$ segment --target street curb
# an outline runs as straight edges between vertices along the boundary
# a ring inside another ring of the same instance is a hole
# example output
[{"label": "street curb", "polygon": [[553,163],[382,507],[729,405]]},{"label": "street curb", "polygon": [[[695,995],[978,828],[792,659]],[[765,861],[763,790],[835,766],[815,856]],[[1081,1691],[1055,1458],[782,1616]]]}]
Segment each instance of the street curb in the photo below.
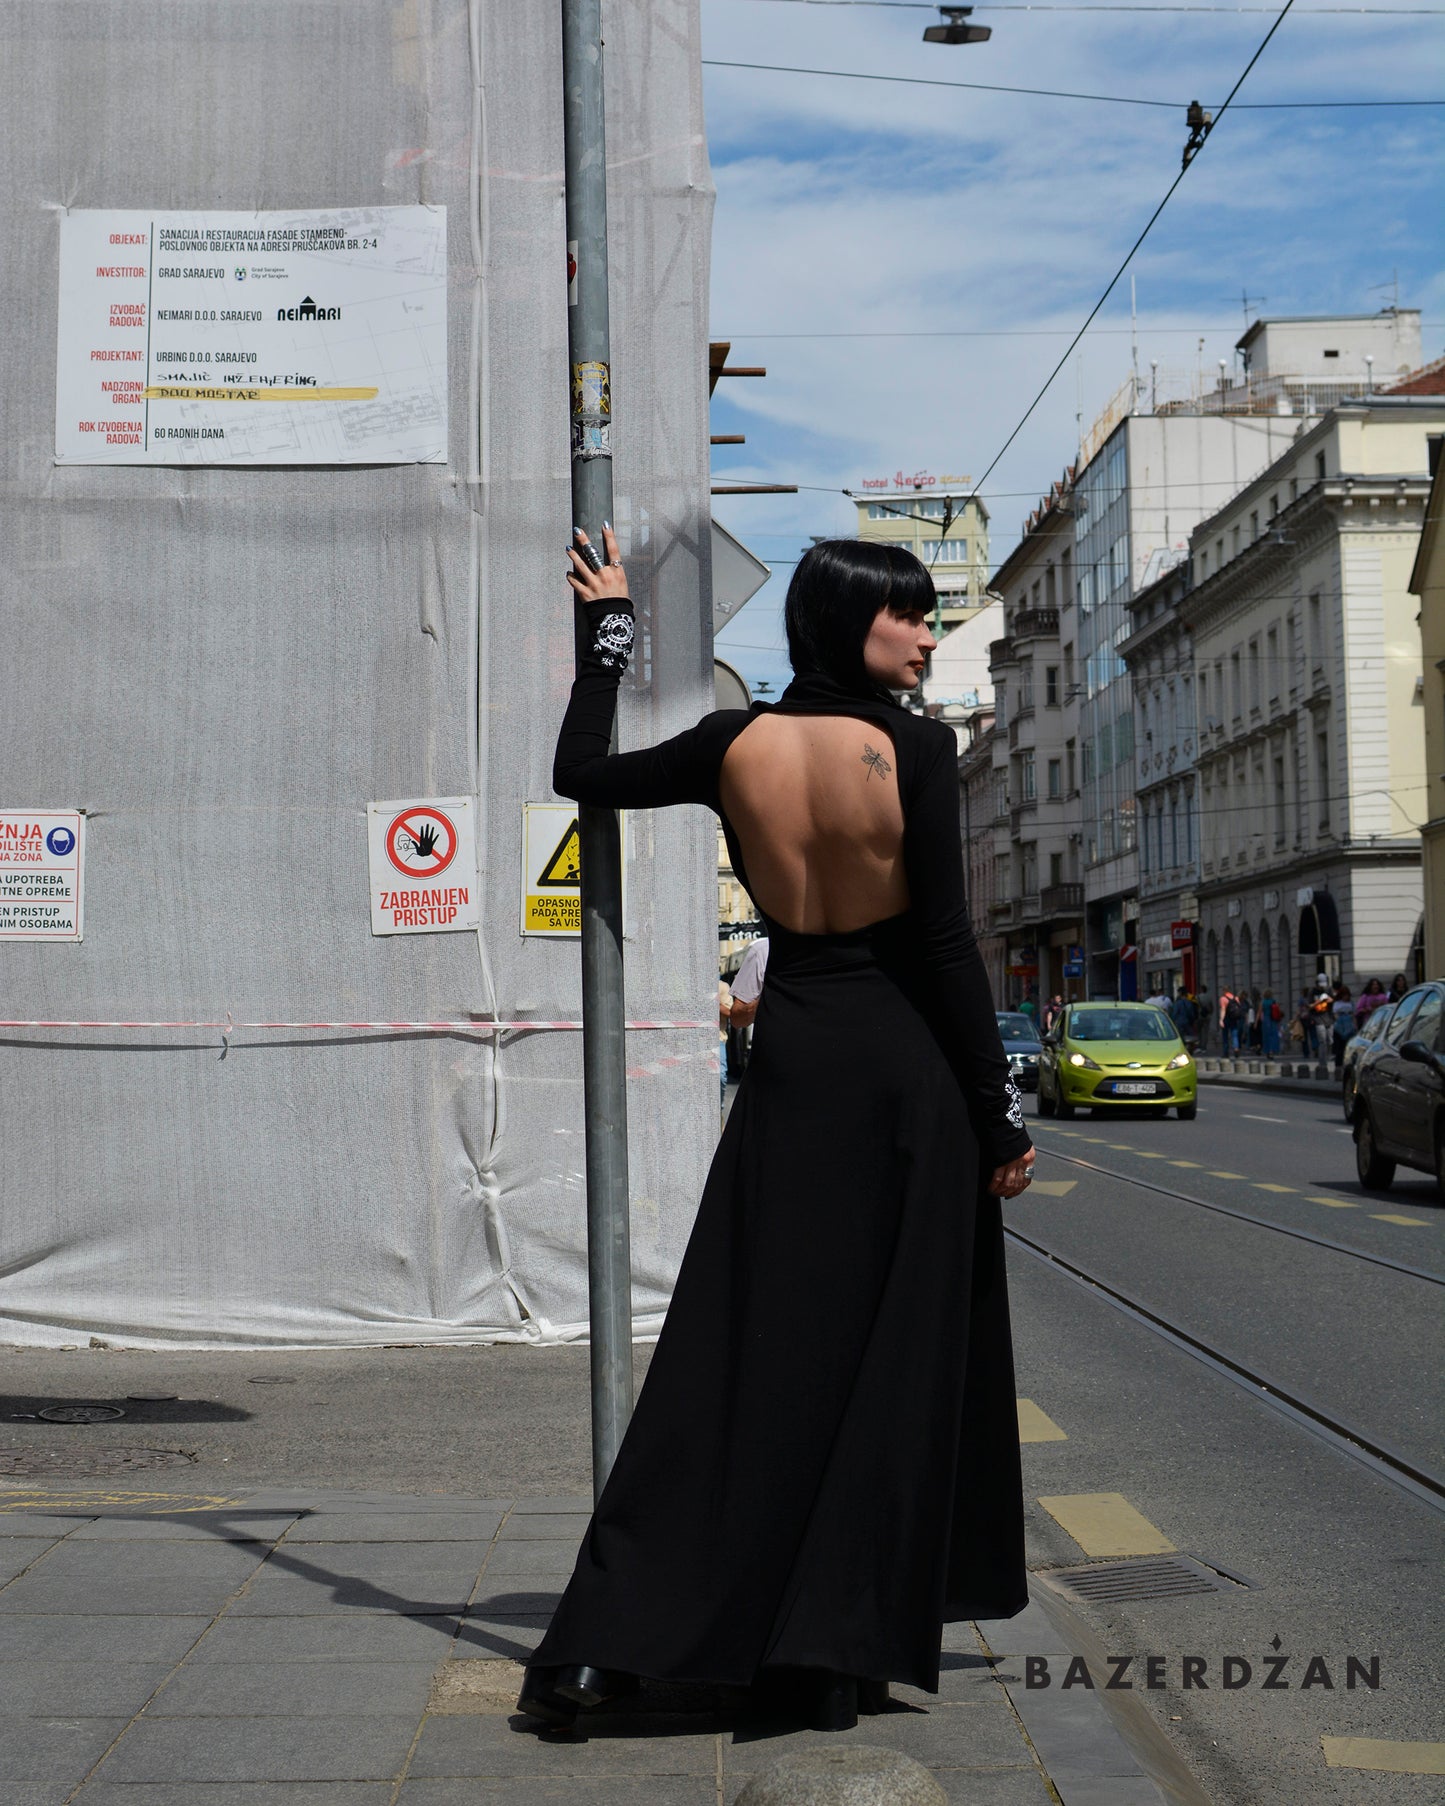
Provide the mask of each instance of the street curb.
[{"label": "street curb", "polygon": [[1276,1075],[1210,1072],[1200,1070],[1196,1062],[1197,1081],[1200,1085],[1211,1084],[1258,1090],[1281,1092],[1316,1098],[1339,1106],[1340,1083],[1333,1078],[1326,1080],[1303,1080]]}]

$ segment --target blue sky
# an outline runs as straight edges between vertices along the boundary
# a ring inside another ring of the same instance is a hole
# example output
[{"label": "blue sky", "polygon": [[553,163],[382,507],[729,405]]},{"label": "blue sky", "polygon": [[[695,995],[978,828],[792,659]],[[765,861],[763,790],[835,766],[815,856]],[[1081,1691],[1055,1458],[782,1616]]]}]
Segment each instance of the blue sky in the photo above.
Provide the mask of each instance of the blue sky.
[{"label": "blue sky", "polygon": [[[711,336],[733,340],[733,361],[767,365],[767,380],[723,382],[713,400],[713,432],[746,432],[746,447],[714,449],[714,479],[799,482],[797,497],[715,498],[714,514],[775,568],[775,577],[719,638],[717,649],[751,680],[786,680],[779,612],[791,565],[812,534],[850,532],[855,514],[838,490],[901,468],[983,473],[1179,169],[1188,100],[1218,107],[1270,26],[1273,12],[976,10],[995,35],[985,46],[941,47],[921,42],[931,7],[800,4],[793,0],[702,0],[704,58],[1165,99],[1163,109],[706,67],[707,128],[718,203],[713,236]],[[1158,360],[1160,396],[1184,394],[1200,369],[1212,376],[1243,330],[1242,291],[1256,298],[1251,314],[1369,313],[1393,301],[1423,310],[1425,358],[1445,350],[1445,265],[1441,241],[1445,107],[1327,108],[1226,113],[1135,260],[1141,371]],[[1345,15],[1298,0],[1237,97],[1239,102],[1445,98],[1445,10]],[[986,485],[994,563],[1008,553],[1031,506],[1075,451],[1080,413],[1085,429],[1131,369],[1128,276]]]}]

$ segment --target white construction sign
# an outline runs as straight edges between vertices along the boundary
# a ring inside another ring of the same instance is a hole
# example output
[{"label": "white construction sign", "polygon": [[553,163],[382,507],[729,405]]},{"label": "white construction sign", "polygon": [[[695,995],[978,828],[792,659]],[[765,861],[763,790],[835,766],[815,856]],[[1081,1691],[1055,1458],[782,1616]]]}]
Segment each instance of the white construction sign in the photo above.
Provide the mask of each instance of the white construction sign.
[{"label": "white construction sign", "polygon": [[0,810],[0,940],[79,941],[82,937],[82,873],[85,815],[77,810]]},{"label": "white construction sign", "polygon": [[316,465],[447,462],[446,209],[411,206],[280,212],[217,213],[79,210],[61,215],[55,459],[60,464]]},{"label": "white construction sign", "polygon": [[368,820],[371,926],[373,935],[383,935],[474,930],[481,924],[474,806],[471,797],[369,803]]}]

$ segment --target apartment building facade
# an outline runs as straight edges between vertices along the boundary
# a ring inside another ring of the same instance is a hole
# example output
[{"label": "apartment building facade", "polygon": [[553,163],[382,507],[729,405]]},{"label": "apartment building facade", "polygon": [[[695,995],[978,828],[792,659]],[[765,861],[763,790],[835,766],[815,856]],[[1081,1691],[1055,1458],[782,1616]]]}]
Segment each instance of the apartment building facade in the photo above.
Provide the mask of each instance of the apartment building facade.
[{"label": "apartment building facade", "polygon": [[1156,555],[1157,572],[1127,604],[1132,631],[1117,649],[1130,670],[1137,715],[1136,780],[1139,844],[1139,901],[1137,962],[1142,995],[1197,990],[1199,979],[1197,951],[1199,818],[1195,760],[1197,741],[1192,640],[1178,609],[1190,581],[1187,555],[1173,550]]},{"label": "apartment building facade", "polygon": [[1073,472],[1068,469],[1026,521],[1021,540],[995,574],[992,589],[1001,601],[1003,635],[989,647],[995,714],[991,752],[994,789],[994,894],[990,909],[991,928],[1002,941],[1002,999],[1014,1005],[1032,990],[1044,995],[1083,996],[1083,935],[1075,640]]},{"label": "apartment building facade", "polygon": [[1356,988],[1369,977],[1413,976],[1423,962],[1420,829],[1429,814],[1417,608],[1409,588],[1430,486],[1428,441],[1445,430],[1445,398],[1374,397],[1345,403],[1314,425],[1191,535],[1192,584],[1177,609],[1194,642],[1201,833],[1199,891],[1204,979],[1212,988],[1270,986],[1293,997],[1319,970]]},{"label": "apartment building facade", "polygon": [[857,502],[857,538],[900,546],[916,555],[930,571],[938,598],[934,632],[946,631],[965,622],[986,605],[989,563],[989,514],[981,500],[963,493],[938,493],[927,487],[903,487],[871,493]]},{"label": "apartment building facade", "polygon": [[1432,482],[1425,523],[1410,580],[1411,593],[1419,599],[1419,624],[1422,658],[1421,672],[1427,790],[1421,830],[1425,920],[1424,949],[1426,976],[1445,975],[1445,518],[1445,458],[1441,454],[1443,440],[1432,435],[1429,447]]}]

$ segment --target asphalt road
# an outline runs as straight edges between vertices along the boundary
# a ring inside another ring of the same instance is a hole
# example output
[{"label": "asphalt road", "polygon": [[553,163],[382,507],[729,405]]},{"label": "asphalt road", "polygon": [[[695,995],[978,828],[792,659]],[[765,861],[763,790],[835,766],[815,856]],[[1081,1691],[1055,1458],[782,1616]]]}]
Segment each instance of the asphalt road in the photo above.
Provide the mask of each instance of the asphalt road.
[{"label": "asphalt road", "polygon": [[[1194,1597],[1075,1606],[1111,1654],[1164,1654],[1166,1687],[1132,1695],[1157,1720],[1217,1806],[1316,1801],[1356,1806],[1441,1799],[1438,1778],[1324,1767],[1322,1737],[1440,1741],[1438,1578],[1442,1548],[1441,1515],[1115,1309],[1100,1295],[1017,1247],[1009,1250],[1019,1388],[1067,1437],[1023,1447],[1031,1564],[1077,1564],[1078,1552],[1038,1499],[1115,1491],[1178,1548],[1247,1579],[1249,1585]],[[1402,1178],[1388,1199],[1361,1192],[1342,1119],[1311,1099],[1203,1087],[1198,1120],[1082,1116],[1069,1124],[1038,1123],[1040,1184],[1072,1185],[1009,1205],[1008,1222],[1228,1354],[1304,1391],[1358,1428],[1440,1472],[1441,1288],[1139,1188],[1140,1179],[1439,1274],[1445,1223],[1428,1179]],[[1344,1687],[1348,1655],[1381,1656],[1380,1690]],[[1221,1658],[1233,1653],[1252,1662],[1254,1684],[1229,1692],[1220,1687]],[[1206,1656],[1209,1690],[1182,1687],[1182,1654]],[[1276,1636],[1291,1661],[1268,1692],[1260,1684]],[[1323,1655],[1334,1687],[1300,1685],[1314,1654]],[[1116,1179],[1070,1162],[1108,1166]]]}]

